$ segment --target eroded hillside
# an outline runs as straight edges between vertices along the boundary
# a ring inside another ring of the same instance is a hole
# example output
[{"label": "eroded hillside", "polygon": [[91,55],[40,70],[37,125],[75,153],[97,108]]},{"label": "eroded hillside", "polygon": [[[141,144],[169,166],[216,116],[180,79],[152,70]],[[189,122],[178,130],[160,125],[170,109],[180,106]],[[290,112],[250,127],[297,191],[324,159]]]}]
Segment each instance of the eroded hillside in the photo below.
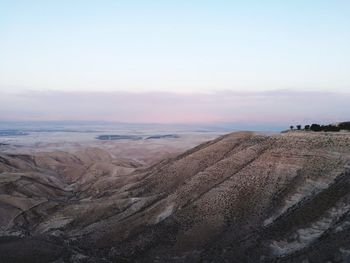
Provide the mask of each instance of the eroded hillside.
[{"label": "eroded hillside", "polygon": [[174,158],[166,159],[150,167],[131,160],[119,160],[106,151],[94,148],[88,148],[75,153],[55,152],[20,155],[0,154],[0,262],[59,262],[273,262],[328,262],[348,262],[350,258],[350,134],[299,132],[270,136],[259,135],[251,132],[239,132],[226,135],[198,146]]}]

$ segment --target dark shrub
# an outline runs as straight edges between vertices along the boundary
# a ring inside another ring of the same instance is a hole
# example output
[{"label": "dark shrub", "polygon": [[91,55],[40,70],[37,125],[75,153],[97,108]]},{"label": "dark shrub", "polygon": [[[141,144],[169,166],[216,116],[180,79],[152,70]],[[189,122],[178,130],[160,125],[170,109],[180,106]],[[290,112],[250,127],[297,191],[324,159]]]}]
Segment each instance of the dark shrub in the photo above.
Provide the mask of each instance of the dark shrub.
[{"label": "dark shrub", "polygon": [[301,130],[301,125],[298,125],[296,126],[298,130]]},{"label": "dark shrub", "polygon": [[315,131],[322,131],[322,127],[318,124],[313,124],[310,126],[310,130]]},{"label": "dark shrub", "polygon": [[310,125],[305,125],[304,129],[306,130],[310,130]]},{"label": "dark shrub", "polygon": [[322,126],[322,130],[325,131],[340,131],[340,128],[336,126],[332,125],[324,125],[326,126]]},{"label": "dark shrub", "polygon": [[339,123],[338,127],[342,130],[350,130],[350,122],[341,122],[343,123]]}]

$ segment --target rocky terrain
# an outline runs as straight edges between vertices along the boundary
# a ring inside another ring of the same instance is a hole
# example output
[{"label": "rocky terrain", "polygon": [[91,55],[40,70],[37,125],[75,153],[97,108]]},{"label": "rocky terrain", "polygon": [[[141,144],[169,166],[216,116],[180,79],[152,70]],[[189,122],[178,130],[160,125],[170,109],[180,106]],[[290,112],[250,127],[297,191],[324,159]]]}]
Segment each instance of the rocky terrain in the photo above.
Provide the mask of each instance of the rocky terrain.
[{"label": "rocky terrain", "polygon": [[42,152],[36,151],[31,154],[10,154],[0,150],[0,262],[260,262],[350,262],[350,133],[333,133],[293,132],[269,136],[246,132],[237,132],[209,141],[176,156],[171,155],[157,162],[140,162],[134,159],[119,157],[105,149],[87,146],[74,152],[54,151]]}]

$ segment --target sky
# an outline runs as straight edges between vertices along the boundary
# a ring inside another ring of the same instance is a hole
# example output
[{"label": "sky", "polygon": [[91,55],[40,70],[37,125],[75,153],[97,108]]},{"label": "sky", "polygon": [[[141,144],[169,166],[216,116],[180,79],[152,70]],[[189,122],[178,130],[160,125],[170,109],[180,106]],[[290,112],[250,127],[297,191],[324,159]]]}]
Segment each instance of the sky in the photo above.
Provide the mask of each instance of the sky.
[{"label": "sky", "polygon": [[[350,1],[342,0],[230,1],[217,0],[213,1],[176,1],[58,0],[54,1],[18,0],[0,0],[0,120],[43,119],[103,119],[115,121],[146,122],[234,122],[239,120],[280,122],[307,119],[334,121],[348,118],[350,111],[341,101],[350,95]],[[322,97],[327,99],[327,112],[322,109],[299,113],[302,109],[309,110],[305,104]],[[74,110],[73,114],[66,109]]]}]

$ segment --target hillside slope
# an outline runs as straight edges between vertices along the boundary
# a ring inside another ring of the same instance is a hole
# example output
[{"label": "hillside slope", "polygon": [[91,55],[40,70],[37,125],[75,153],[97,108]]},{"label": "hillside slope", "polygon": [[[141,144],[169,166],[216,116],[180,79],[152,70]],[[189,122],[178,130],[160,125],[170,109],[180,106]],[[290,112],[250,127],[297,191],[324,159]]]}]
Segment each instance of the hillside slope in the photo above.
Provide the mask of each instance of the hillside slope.
[{"label": "hillside slope", "polygon": [[[350,135],[331,133],[307,133],[299,132],[270,136],[259,135],[251,132],[239,132],[226,135],[198,146],[174,158],[164,160],[148,169],[129,162],[117,163],[106,153],[91,151],[74,155],[61,153],[32,156],[1,156],[0,193],[1,224],[0,259],[10,262],[22,262],[24,257],[38,263],[59,260],[66,262],[279,262],[328,262],[347,262],[350,258]],[[35,188],[22,193],[30,186]]]}]

